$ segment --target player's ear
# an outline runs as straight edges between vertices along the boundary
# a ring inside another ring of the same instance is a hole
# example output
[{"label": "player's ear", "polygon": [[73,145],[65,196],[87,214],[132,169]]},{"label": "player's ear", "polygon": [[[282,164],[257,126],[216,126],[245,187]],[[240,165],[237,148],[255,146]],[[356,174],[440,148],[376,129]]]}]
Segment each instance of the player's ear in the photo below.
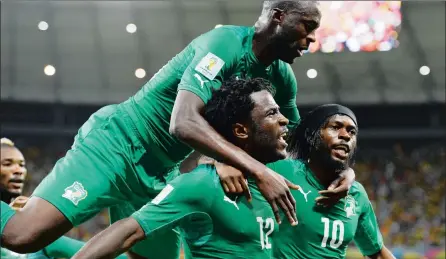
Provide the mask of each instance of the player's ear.
[{"label": "player's ear", "polygon": [[274,8],[272,11],[272,22],[275,24],[282,24],[285,18],[285,12],[282,10],[278,8]]},{"label": "player's ear", "polygon": [[236,123],[232,125],[232,130],[235,137],[240,139],[244,139],[248,138],[249,134],[249,132],[248,128],[244,125],[240,123]]}]

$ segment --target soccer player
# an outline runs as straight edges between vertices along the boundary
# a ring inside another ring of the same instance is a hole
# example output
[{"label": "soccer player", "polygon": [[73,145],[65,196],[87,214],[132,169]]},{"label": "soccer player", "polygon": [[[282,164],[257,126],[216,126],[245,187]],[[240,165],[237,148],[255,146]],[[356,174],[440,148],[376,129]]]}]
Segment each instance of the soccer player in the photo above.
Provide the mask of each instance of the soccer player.
[{"label": "soccer player", "polygon": [[274,236],[273,243],[274,258],[278,259],[323,258],[345,258],[348,244],[353,240],[364,255],[369,258],[394,259],[392,255],[383,244],[382,238],[373,209],[363,186],[356,181],[350,189],[348,196],[331,207],[316,206],[318,192],[324,190],[333,180],[337,178],[340,172],[352,165],[357,144],[358,130],[358,124],[354,113],[349,109],[341,105],[331,104],[319,106],[304,117],[300,124],[292,134],[288,150],[292,159],[282,160],[268,165],[274,170],[294,182],[299,183],[300,188],[292,193],[296,201],[298,222],[297,226],[292,227],[286,222],[280,226],[280,231]]},{"label": "soccer player", "polygon": [[[24,157],[20,150],[15,145],[12,141],[6,138],[0,139],[1,157],[0,184],[0,190],[2,205],[2,210],[10,202],[10,206],[16,210],[21,209],[26,203],[29,198],[22,195],[24,183],[27,173],[26,162]],[[36,259],[40,259],[53,257],[60,258],[71,258],[85,243],[63,236],[51,244],[40,251],[32,254],[19,254],[4,248],[1,248],[1,259],[17,259],[21,258]],[[120,256],[121,259],[126,257]]]},{"label": "soccer player", "polygon": [[[14,251],[23,253],[37,251],[52,242],[72,228],[91,218],[104,208],[109,208],[112,222],[130,216],[158,194],[176,175],[175,165],[194,149],[201,153],[229,164],[249,175],[254,179],[260,191],[271,205],[278,221],[280,221],[279,208],[283,210],[289,221],[295,223],[295,206],[289,188],[295,186],[228,141],[214,130],[202,116],[203,108],[210,98],[212,89],[219,88],[222,82],[235,75],[241,78],[260,77],[270,80],[276,91],[275,99],[284,115],[290,120],[290,126],[298,123],[299,115],[295,102],[297,90],[296,79],[289,64],[315,41],[314,31],[318,27],[321,16],[317,4],[311,1],[293,1],[277,0],[265,2],[262,13],[254,27],[224,26],[199,36],[155,74],[140,91],[123,103],[107,106],[94,113],[80,129],[71,148],[64,157],[57,162],[52,171],[36,189],[25,207],[7,220],[2,220],[2,245]],[[178,257],[180,249],[179,235],[175,230],[147,242],[138,243],[132,250],[144,257],[144,251],[162,247],[166,247],[157,254],[151,254],[151,259],[169,259]],[[222,184],[244,188],[244,183],[242,174],[237,178],[222,177]],[[344,193],[355,177],[352,171],[348,181],[343,181],[340,187],[330,193]],[[224,175],[226,170],[217,170],[220,175]]]},{"label": "soccer player", "polygon": [[[158,196],[140,210],[127,219],[119,221],[90,240],[87,244],[74,258],[111,258],[117,253],[122,252],[144,238],[156,238],[156,235],[178,226],[183,233],[193,258],[253,258],[258,259],[271,258],[271,240],[278,228],[272,210],[260,193],[252,178],[248,178],[249,186],[253,199],[250,204],[244,196],[226,196],[220,182],[214,165],[200,165],[189,173],[179,176],[164,188]],[[288,132],[287,125],[289,121],[281,114],[272,94],[273,90],[269,82],[261,78],[248,80],[230,80],[224,82],[220,89],[213,91],[213,95],[204,108],[204,116],[212,127],[221,135],[245,151],[260,162],[266,163],[285,158],[287,144],[284,138]]]}]

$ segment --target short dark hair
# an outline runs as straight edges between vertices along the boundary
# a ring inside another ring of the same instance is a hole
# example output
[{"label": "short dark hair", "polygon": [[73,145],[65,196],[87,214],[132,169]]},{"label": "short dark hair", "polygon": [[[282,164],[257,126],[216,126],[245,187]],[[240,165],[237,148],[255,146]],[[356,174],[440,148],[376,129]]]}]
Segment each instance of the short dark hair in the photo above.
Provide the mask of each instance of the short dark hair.
[{"label": "short dark hair", "polygon": [[204,111],[204,117],[215,130],[229,141],[233,142],[235,140],[232,131],[232,125],[239,122],[244,122],[251,119],[251,112],[254,107],[254,103],[250,95],[253,93],[265,90],[274,95],[274,90],[270,82],[262,78],[246,79],[237,79],[233,77],[223,83],[219,89],[213,90],[211,99],[206,103]]},{"label": "short dark hair", "polygon": [[[319,14],[318,8],[314,8],[318,6],[318,2],[316,1],[309,1],[287,0],[265,0],[263,4],[263,12],[269,11],[275,8],[281,9],[282,10],[286,12],[293,12],[297,13],[301,15],[310,15]],[[314,12],[317,11],[317,13]]]}]

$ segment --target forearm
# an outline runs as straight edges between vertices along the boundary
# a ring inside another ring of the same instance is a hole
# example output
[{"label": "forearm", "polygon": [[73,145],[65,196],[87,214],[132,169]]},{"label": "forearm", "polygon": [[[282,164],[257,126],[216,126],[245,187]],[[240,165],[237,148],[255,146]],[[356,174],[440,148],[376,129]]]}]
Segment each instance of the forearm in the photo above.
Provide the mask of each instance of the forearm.
[{"label": "forearm", "polygon": [[47,256],[57,258],[70,258],[82,248],[85,244],[85,242],[80,241],[69,238],[65,236],[63,236],[51,244],[44,248],[44,252]]},{"label": "forearm", "polygon": [[114,258],[131,248],[132,246],[145,237],[144,232],[134,218],[126,218],[115,223],[94,237],[72,258],[75,259],[87,258],[91,259],[108,258]]},{"label": "forearm", "polygon": [[381,251],[376,254],[371,256],[367,256],[366,258],[375,259],[395,259],[395,258],[391,252],[384,246],[383,246],[381,250]]},{"label": "forearm", "polygon": [[183,121],[176,129],[177,133],[176,136],[181,140],[202,154],[222,161],[241,170],[252,174],[256,174],[256,172],[265,166],[250,156],[244,151],[226,140],[211,127],[203,117],[196,115]]}]

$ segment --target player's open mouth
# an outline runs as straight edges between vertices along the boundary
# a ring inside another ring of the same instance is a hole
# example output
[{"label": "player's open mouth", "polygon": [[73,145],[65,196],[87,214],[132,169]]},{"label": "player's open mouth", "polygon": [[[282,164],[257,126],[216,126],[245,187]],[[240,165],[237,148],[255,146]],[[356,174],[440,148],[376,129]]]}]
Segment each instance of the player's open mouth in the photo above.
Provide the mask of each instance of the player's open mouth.
[{"label": "player's open mouth", "polygon": [[297,51],[299,55],[299,57],[304,55],[304,54],[308,49],[308,47],[302,47],[297,50]]},{"label": "player's open mouth", "polygon": [[21,189],[23,186],[24,180],[20,179],[11,179],[9,182],[12,188],[15,189]]},{"label": "player's open mouth", "polygon": [[339,144],[341,145],[336,145],[332,148],[332,152],[333,150],[335,156],[339,158],[343,159],[347,158],[350,150],[349,146],[344,144]]},{"label": "player's open mouth", "polygon": [[287,146],[286,139],[285,141],[288,131],[286,130],[280,134],[279,138],[279,142],[286,147]]}]

